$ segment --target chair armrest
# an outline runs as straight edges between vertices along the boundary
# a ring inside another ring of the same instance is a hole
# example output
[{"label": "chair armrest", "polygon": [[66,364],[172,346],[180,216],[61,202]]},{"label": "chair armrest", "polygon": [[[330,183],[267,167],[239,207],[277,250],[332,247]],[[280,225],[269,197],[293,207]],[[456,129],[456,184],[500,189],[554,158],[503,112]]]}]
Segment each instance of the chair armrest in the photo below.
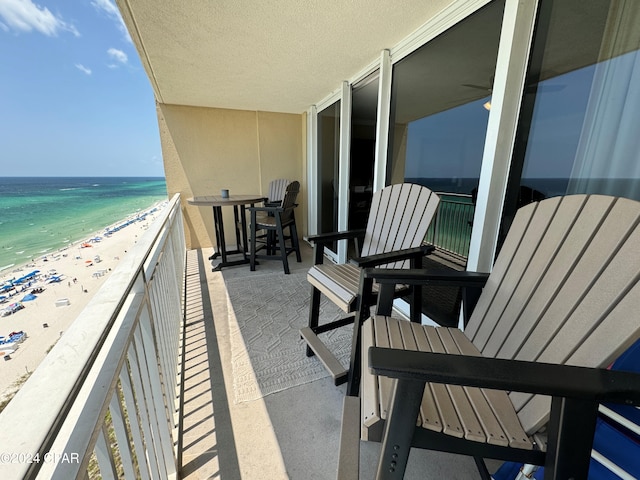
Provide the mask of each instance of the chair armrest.
[{"label": "chair armrest", "polygon": [[640,405],[640,375],[636,373],[584,367],[471,356],[401,350],[377,347],[369,347],[369,367],[374,374],[401,379],[469,386],[546,395],[550,396],[614,402],[630,405]]},{"label": "chair armrest", "polygon": [[313,243],[323,245],[334,241],[348,239],[356,238],[365,235],[365,229],[358,229],[360,230],[355,230],[339,232],[335,232],[320,234],[315,235],[307,237],[307,240]]},{"label": "chair armrest", "polygon": [[275,212],[284,210],[282,208],[277,206],[269,207],[265,206],[261,207],[257,207],[253,206],[255,207],[246,207],[246,210],[248,210],[251,212],[255,211],[256,212],[264,211],[265,212]]},{"label": "chair armrest", "polygon": [[[362,257],[358,257],[351,259],[351,262],[362,268],[366,268],[412,258],[415,257],[421,257],[429,254],[435,250],[435,247],[431,245],[422,245],[422,246],[405,249]],[[399,269],[401,272],[403,269]]]},{"label": "chair armrest", "polygon": [[419,285],[455,286],[466,287],[476,287],[480,288],[484,286],[489,276],[489,273],[484,273],[464,271],[455,271],[435,273],[429,273],[425,270],[421,269],[381,269],[367,268],[364,273],[366,278],[373,278],[378,284],[396,284]]}]

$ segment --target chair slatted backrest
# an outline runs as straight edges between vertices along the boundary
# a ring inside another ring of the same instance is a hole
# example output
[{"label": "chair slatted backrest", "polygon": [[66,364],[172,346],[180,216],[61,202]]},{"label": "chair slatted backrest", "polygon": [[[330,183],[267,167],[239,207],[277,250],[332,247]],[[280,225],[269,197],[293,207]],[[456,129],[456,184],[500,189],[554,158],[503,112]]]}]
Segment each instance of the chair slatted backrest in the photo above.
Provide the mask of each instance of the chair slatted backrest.
[{"label": "chair slatted backrest", "polygon": [[281,208],[283,209],[282,218],[284,220],[288,220],[292,216],[294,207],[296,206],[296,199],[300,189],[300,183],[297,181],[293,181],[288,184],[286,188],[286,192],[282,200]]},{"label": "chair slatted backrest", "polygon": [[[425,238],[427,230],[439,203],[439,197],[426,187],[415,184],[405,183],[388,186],[378,191],[373,196],[371,208],[369,215],[361,255],[366,256],[420,246]],[[408,266],[408,261],[391,263],[381,267],[394,268],[404,268]]]},{"label": "chair slatted backrest", "polygon": [[[640,322],[637,316],[640,309],[640,201],[597,195],[572,195],[549,199],[523,207],[516,216],[485,287],[467,327],[465,333],[485,356],[594,367],[606,367],[640,336]],[[545,425],[549,418],[550,402],[548,397],[512,392],[510,396],[526,431],[531,434]]]},{"label": "chair slatted backrest", "polygon": [[268,199],[268,203],[280,202],[283,201],[287,190],[287,186],[292,182],[286,179],[277,179],[270,182],[269,187]]}]

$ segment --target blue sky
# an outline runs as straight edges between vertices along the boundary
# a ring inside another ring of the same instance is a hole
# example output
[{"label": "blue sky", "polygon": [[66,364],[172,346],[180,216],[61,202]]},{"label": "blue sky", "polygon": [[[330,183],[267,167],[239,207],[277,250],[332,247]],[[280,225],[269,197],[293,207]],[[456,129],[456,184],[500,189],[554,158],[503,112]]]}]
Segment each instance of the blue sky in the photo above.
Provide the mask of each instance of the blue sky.
[{"label": "blue sky", "polygon": [[135,49],[113,0],[0,0],[0,176],[164,176],[153,92]]}]

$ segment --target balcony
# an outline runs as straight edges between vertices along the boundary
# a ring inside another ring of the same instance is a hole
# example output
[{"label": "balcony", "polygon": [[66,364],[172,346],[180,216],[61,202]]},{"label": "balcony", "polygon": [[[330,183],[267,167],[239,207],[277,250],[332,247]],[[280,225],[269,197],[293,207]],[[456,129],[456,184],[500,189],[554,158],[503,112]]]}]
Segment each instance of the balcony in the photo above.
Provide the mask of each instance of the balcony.
[{"label": "balcony", "polygon": [[[328,376],[270,393],[256,389],[250,399],[238,399],[236,371],[238,350],[253,362],[250,336],[239,335],[235,328],[246,311],[254,311],[254,323],[279,322],[279,311],[265,308],[265,297],[247,294],[253,282],[281,287],[289,281],[298,282],[305,293],[295,300],[301,302],[299,321],[306,322],[304,303],[308,301],[305,274],[312,260],[311,248],[304,246],[302,264],[292,263],[292,274],[285,277],[280,262],[263,262],[255,273],[242,266],[212,273],[208,260],[209,250],[186,250],[178,195],[168,209],[122,261],[107,282],[1,414],[0,451],[10,454],[2,459],[2,478],[64,479],[75,478],[214,479],[314,479],[335,478],[344,387],[335,387]],[[473,460],[430,452],[414,452],[408,474],[421,472],[422,478],[475,478]],[[361,460],[364,475],[372,477],[379,444],[365,444]],[[308,361],[313,369],[316,359],[306,359],[302,345],[285,362]],[[250,383],[260,380],[249,363]],[[238,285],[249,289],[238,296]],[[266,299],[270,306],[279,302]]]}]

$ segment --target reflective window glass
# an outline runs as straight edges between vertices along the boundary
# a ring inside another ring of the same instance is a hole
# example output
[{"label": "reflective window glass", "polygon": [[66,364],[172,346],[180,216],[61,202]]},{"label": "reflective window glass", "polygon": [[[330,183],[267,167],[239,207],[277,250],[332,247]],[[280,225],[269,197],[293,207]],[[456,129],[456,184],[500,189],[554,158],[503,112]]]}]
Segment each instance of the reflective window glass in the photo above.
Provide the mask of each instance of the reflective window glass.
[{"label": "reflective window glass", "polygon": [[340,100],[317,113],[318,127],[318,196],[319,196],[317,205],[318,213],[318,233],[329,233],[337,231],[338,213],[338,181],[340,126]]},{"label": "reflective window glass", "polygon": [[541,0],[535,33],[506,199],[502,231],[506,232],[518,207],[543,198],[574,193],[596,193],[640,199],[640,137],[638,133],[640,116],[640,2],[593,0]]},{"label": "reflective window glass", "polygon": [[422,184],[441,194],[441,204],[437,218],[427,240],[439,248],[464,261],[467,256],[485,138],[504,7],[504,1],[496,1],[487,5],[394,65],[393,69],[391,119],[388,160],[387,183],[393,184],[405,181]]}]

